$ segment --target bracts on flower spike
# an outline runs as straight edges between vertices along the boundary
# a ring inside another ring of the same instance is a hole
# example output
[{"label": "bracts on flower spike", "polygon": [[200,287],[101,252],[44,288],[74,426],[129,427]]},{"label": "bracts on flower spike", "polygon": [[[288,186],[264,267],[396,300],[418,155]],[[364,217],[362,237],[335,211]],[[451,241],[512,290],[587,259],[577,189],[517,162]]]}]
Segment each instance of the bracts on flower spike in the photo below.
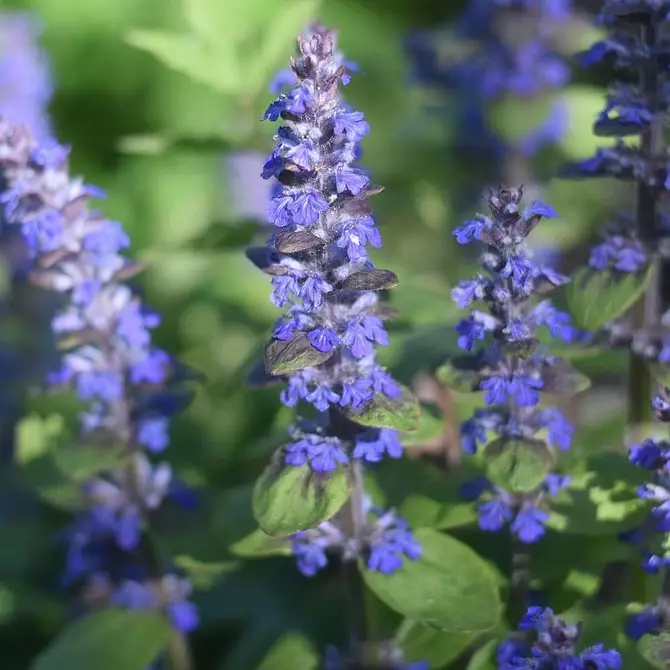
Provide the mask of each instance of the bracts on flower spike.
[{"label": "bracts on flower spike", "polygon": [[160,507],[171,500],[188,504],[188,493],[173,476],[168,463],[152,463],[152,456],[167,448],[169,419],[187,403],[192,392],[187,385],[192,373],[152,344],[150,331],[159,324],[159,317],[146,309],[125,282],[142,268],[122,254],[130,242],[121,225],[89,206],[90,199],[104,196],[99,190],[68,174],[69,149],[50,141],[39,145],[25,129],[0,122],[0,165],[4,184],[0,199],[6,220],[22,232],[33,258],[32,280],[38,285],[57,294],[60,303],[51,324],[62,354],[62,366],[48,379],[53,388],[64,386],[74,390],[81,404],[81,435],[72,449],[73,460],[80,454],[87,470],[72,475],[71,487],[80,487],[74,522],[63,534],[67,544],[67,564],[62,584],[77,589],[88,606],[117,605],[163,611],[178,631],[189,632],[199,623],[195,606],[188,601],[191,585],[174,572],[149,540],[148,527]]}]

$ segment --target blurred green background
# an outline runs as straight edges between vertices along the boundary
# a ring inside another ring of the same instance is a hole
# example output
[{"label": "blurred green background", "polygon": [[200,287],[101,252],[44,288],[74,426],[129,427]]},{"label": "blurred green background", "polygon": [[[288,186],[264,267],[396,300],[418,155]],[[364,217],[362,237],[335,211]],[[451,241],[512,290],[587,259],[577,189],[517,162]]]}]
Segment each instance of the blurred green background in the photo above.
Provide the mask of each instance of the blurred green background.
[{"label": "blurred green background", "polygon": [[[55,92],[51,111],[57,139],[72,146],[72,170],[109,192],[104,212],[123,223],[133,242],[133,253],[150,264],[141,282],[147,302],[163,314],[163,324],[157,332],[158,344],[208,376],[192,406],[174,422],[169,458],[186,482],[234,491],[220,505],[236,515],[235,493],[251,482],[275,446],[281,443],[293,412],[280,407],[277,389],[247,389],[244,379],[279,313],[269,302],[269,280],[247,261],[242,249],[257,236],[260,224],[235,217],[227,155],[249,149],[270,153],[273,126],[257,122],[273,95],[263,93],[250,101],[220,94],[170,69],[126,40],[133,29],[187,30],[180,0],[29,0],[0,4],[2,10],[30,10],[44,22],[43,44],[53,65]],[[417,372],[439,363],[453,346],[452,325],[457,314],[450,297],[450,285],[470,272],[471,261],[453,244],[450,231],[463,217],[471,215],[480,203],[464,204],[458,193],[477,171],[451,147],[450,105],[458,101],[413,85],[403,42],[409,30],[442,25],[464,4],[455,0],[324,0],[317,18],[338,31],[340,49],[362,69],[346,90],[347,101],[365,112],[373,131],[365,141],[363,163],[386,191],[373,202],[386,246],[373,254],[376,265],[393,269],[402,281],[390,299],[401,314],[392,328],[392,345],[382,356],[401,380],[410,383]],[[225,632],[205,625],[195,646],[205,668],[216,667],[216,659],[226,658],[229,670],[255,667],[251,658],[277,635],[270,624],[254,637],[235,621],[278,612],[286,617],[282,603],[309,596],[310,584],[299,576],[276,583],[277,565],[271,560],[263,573],[241,574],[226,591],[207,594],[201,604],[207,622],[226,623]],[[562,218],[548,223],[542,234],[547,243],[572,250],[572,263],[584,258],[585,243],[628,195],[606,183],[580,184],[550,180],[546,196]],[[3,670],[22,670],[60,625],[67,612],[59,598],[26,603],[25,617],[5,598],[0,583],[0,645]],[[598,145],[590,130],[604,92],[598,81],[578,73],[564,96],[571,113],[571,128],[558,150],[543,158],[542,173],[548,175],[566,159],[586,157]],[[526,131],[532,109],[517,100],[494,110],[500,131],[511,137]],[[199,137],[199,146],[175,145],[162,152],[137,154],[138,136]],[[586,414],[608,419],[605,439],[617,441],[623,418],[616,403],[603,410],[596,402]],[[581,30],[566,36],[566,51],[587,43],[594,35],[585,6]],[[42,567],[38,562],[28,584],[49,587],[56,566]],[[285,0],[265,0],[267,16]],[[293,43],[286,42],[283,63],[292,54]]]}]

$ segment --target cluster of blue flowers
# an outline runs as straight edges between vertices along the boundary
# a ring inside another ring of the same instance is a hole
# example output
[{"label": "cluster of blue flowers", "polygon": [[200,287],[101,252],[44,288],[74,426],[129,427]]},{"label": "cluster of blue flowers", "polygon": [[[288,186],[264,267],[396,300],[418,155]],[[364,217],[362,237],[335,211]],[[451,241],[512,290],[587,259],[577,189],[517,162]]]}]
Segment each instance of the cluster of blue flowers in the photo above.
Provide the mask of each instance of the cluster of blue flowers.
[{"label": "cluster of blue flowers", "polygon": [[526,635],[530,632],[536,634],[532,646],[520,639],[510,638],[499,645],[497,654],[498,670],[617,670],[623,666],[621,655],[615,650],[606,648],[601,643],[578,652],[574,648],[580,634],[580,626],[568,624],[553,613],[550,608],[530,607],[520,623],[518,629]]},{"label": "cluster of blue flowers", "polygon": [[122,254],[130,242],[120,223],[110,220],[88,204],[92,198],[105,197],[101,191],[68,174],[69,149],[51,140],[37,142],[25,128],[4,122],[0,122],[0,168],[4,180],[0,200],[6,221],[21,231],[33,258],[32,277],[37,284],[59,295],[59,306],[51,325],[63,353],[61,367],[48,378],[51,385],[71,387],[81,402],[81,448],[98,445],[102,457],[118,456],[118,465],[91,478],[82,487],[82,509],[65,535],[67,542],[67,565],[63,583],[81,588],[85,600],[93,591],[100,600],[140,608],[150,607],[164,609],[178,630],[189,631],[198,624],[197,611],[187,599],[191,586],[177,575],[167,573],[160,557],[153,552],[147,561],[147,540],[143,533],[152,514],[168,497],[189,501],[166,463],[152,463],[148,455],[162,452],[169,443],[168,420],[178,406],[175,386],[184,376],[182,368],[165,352],[152,346],[150,331],[160,323],[157,314],[147,311],[125,282],[142,268]]},{"label": "cluster of blue flowers", "polygon": [[457,19],[454,28],[460,48],[454,49],[454,57],[445,57],[443,52],[449,53],[449,45],[440,48],[439,41],[454,38],[441,31],[421,32],[411,37],[408,46],[414,61],[415,78],[424,84],[440,86],[458,93],[457,103],[461,107],[458,121],[463,126],[458,140],[467,143],[462,149],[488,158],[487,165],[494,168],[493,180],[501,178],[505,162],[512,154],[525,160],[532,158],[547,144],[556,144],[567,130],[568,116],[564,105],[556,101],[550,106],[544,119],[527,133],[513,142],[505,142],[489,124],[489,109],[492,104],[509,96],[531,99],[543,97],[567,84],[570,76],[569,68],[558,51],[555,36],[559,30],[570,25],[572,0],[472,0]]},{"label": "cluster of blue flowers", "polygon": [[352,560],[361,555],[366,556],[366,565],[369,570],[390,574],[402,568],[404,558],[415,560],[421,557],[422,553],[421,547],[412,534],[406,522],[393,511],[385,511],[372,505],[367,496],[364,500],[364,515],[365,523],[360,536],[356,538],[348,537],[339,527],[337,517],[321,524],[316,528],[297,533],[292,538],[293,555],[297,558],[298,569],[306,576],[311,577],[328,565],[328,553],[339,555],[342,560]]},{"label": "cluster of blue flowers", "polygon": [[[482,272],[476,279],[462,282],[453,290],[453,298],[462,309],[479,304],[487,308],[487,313],[470,307],[470,315],[458,323],[459,347],[470,352],[477,342],[490,336],[491,343],[475,355],[470,366],[477,375],[476,389],[484,391],[484,400],[489,407],[479,410],[461,426],[462,445],[467,452],[475,453],[479,445],[487,444],[493,432],[501,442],[520,441],[531,445],[540,431],[546,431],[548,444],[563,450],[569,449],[573,429],[557,408],[539,408],[541,390],[549,392],[570,392],[564,378],[565,363],[542,349],[536,336],[539,327],[546,327],[553,337],[571,339],[572,332],[567,315],[557,310],[546,299],[532,307],[531,298],[569,281],[549,267],[533,262],[526,244],[526,238],[542,218],[553,218],[557,215],[550,207],[537,201],[520,210],[522,191],[500,188],[489,197],[490,216],[478,216],[453,232],[460,244],[478,241],[488,246],[482,257]],[[514,531],[527,537],[539,537],[543,514],[530,500],[530,495],[539,501],[545,490],[541,486],[537,493],[525,496],[498,496],[480,508],[482,524],[490,530],[501,528],[505,520],[516,517]],[[559,487],[553,478],[547,488],[550,494]],[[528,528],[532,516],[534,531]]]},{"label": "cluster of blue flowers", "polygon": [[478,507],[479,515],[478,524],[481,529],[488,532],[498,532],[508,523],[512,534],[524,543],[534,543],[545,534],[549,513],[546,508],[548,500],[570,485],[571,478],[565,475],[548,474],[541,485],[529,493],[511,493],[493,484],[484,477],[463,485],[460,493],[468,500],[485,499]]}]

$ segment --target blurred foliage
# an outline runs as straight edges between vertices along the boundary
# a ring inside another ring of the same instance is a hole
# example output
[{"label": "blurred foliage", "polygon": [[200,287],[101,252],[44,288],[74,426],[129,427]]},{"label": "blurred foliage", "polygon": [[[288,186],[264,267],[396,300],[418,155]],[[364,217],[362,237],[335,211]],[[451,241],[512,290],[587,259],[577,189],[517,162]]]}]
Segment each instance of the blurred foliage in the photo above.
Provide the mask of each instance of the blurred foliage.
[{"label": "blurred foliage", "polygon": [[[71,144],[73,170],[107,191],[106,214],[125,223],[137,256],[149,264],[141,283],[146,301],[164,315],[157,344],[208,376],[192,405],[173,425],[169,458],[180,476],[197,490],[202,503],[195,520],[170,509],[156,521],[157,541],[194,580],[203,625],[193,638],[197,670],[280,670],[290,666],[307,670],[326,645],[347,640],[338,583],[330,572],[311,582],[298,574],[291,560],[281,556],[247,561],[239,558],[284,553],[253,542],[252,485],[281,441],[293,413],[280,405],[276,388],[248,389],[245,381],[279,312],[270,304],[268,279],[248,262],[242,250],[260,231],[262,222],[241,220],[233,214],[235,193],[227,154],[243,149],[269,152],[273,128],[258,122],[271,96],[265,92],[268,79],[293,53],[293,35],[317,4],[316,0],[242,2],[216,16],[202,12],[217,5],[197,0],[27,0],[1,3],[0,8],[33,10],[44,20],[44,43],[54,66],[56,93],[51,111],[59,140]],[[412,85],[402,44],[408,30],[442,24],[463,4],[412,0],[324,0],[317,15],[340,34],[340,48],[362,68],[345,92],[349,101],[366,114],[372,128],[362,160],[385,190],[373,203],[386,242],[374,261],[398,274],[401,283],[390,298],[400,315],[391,327],[391,345],[381,357],[403,383],[411,385],[418,370],[435,370],[455,349],[450,285],[470,272],[472,261],[453,242],[450,230],[480,203],[463,204],[458,194],[470,176],[450,146],[449,114],[434,105],[435,94]],[[561,463],[579,484],[558,498],[547,538],[533,549],[537,586],[556,610],[574,608],[606,644],[621,644],[622,601],[647,601],[655,584],[638,572],[636,550],[617,541],[616,533],[635,524],[642,510],[634,494],[636,479],[621,454],[624,420],[615,390],[626,367],[622,356],[594,351],[575,359],[575,365],[595,378],[593,388],[569,410],[580,425],[574,450]],[[0,510],[0,658],[4,670],[23,670],[55,637],[73,613],[66,593],[59,589],[58,574],[63,558],[57,534],[66,522],[78,478],[92,464],[54,459],[52,444],[71,428],[58,418],[75,412],[71,399],[34,395],[19,434],[20,475],[5,472]],[[477,533],[472,507],[457,495],[460,482],[482,471],[476,458],[451,475],[426,462],[413,459],[372,470],[369,486],[379,501],[394,505],[436,543],[462,540],[486,561],[487,580],[509,571],[509,536]],[[582,258],[595,229],[628,197],[624,188],[550,181],[547,197],[562,217],[545,225],[546,241],[570,251],[562,256],[566,273]],[[437,669],[468,651],[473,641],[501,637],[507,625],[479,636],[492,622],[438,634],[389,611],[384,587],[371,585],[379,636],[394,635],[411,660],[426,656]],[[556,155],[547,157],[547,174],[564,159],[586,156],[596,144],[589,127],[602,102],[603,88],[579,74],[564,96],[571,114],[570,130]],[[450,417],[426,407],[410,451],[471,411],[478,398],[452,393]],[[590,614],[591,599],[599,594],[601,573],[610,560],[629,561],[617,602]],[[57,658],[34,669],[109,667],[97,663],[98,647],[58,657],[58,643],[49,651]],[[498,128],[511,138],[527,129],[530,111],[511,104],[496,110]],[[490,669],[491,643],[454,668]],[[157,639],[160,646],[164,630],[148,619],[136,631]],[[627,667],[644,670],[644,662],[631,642],[626,648]],[[111,611],[105,624],[112,632],[99,643],[115,648]],[[181,49],[193,66],[182,66]],[[41,501],[27,495],[38,487]]]}]

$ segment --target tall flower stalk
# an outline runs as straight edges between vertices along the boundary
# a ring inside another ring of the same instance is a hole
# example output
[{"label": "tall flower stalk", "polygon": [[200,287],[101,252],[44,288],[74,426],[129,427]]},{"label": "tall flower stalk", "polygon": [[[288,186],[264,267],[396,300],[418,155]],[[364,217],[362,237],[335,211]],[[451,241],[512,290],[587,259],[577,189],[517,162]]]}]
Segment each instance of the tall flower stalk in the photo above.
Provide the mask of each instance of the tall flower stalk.
[{"label": "tall flower stalk", "polygon": [[640,427],[650,419],[652,384],[649,363],[670,363],[670,353],[659,331],[662,308],[660,288],[661,240],[664,235],[664,218],[660,202],[669,186],[664,130],[668,111],[667,80],[664,50],[667,43],[666,31],[668,20],[666,3],[656,0],[605,0],[598,21],[607,31],[607,37],[597,42],[579,58],[584,67],[605,61],[612,64],[617,77],[610,89],[605,107],[594,123],[594,133],[599,136],[617,138],[613,146],[599,149],[593,157],[566,167],[565,176],[575,178],[608,176],[636,184],[636,207],[632,222],[625,220],[605,231],[605,240],[592,250],[588,265],[594,273],[607,272],[616,279],[643,274],[649,265],[645,292],[625,317],[607,325],[606,330],[613,344],[630,346],[629,389],[628,393],[629,421],[634,436],[639,438]]},{"label": "tall flower stalk", "polygon": [[466,362],[474,388],[483,391],[486,408],[479,410],[461,426],[462,444],[467,452],[474,454],[480,445],[485,445],[484,456],[488,478],[468,485],[464,494],[473,498],[486,494],[486,499],[479,507],[479,525],[485,531],[500,531],[507,523],[518,542],[512,561],[511,574],[516,609],[525,605],[530,577],[528,557],[522,545],[537,541],[544,533],[548,515],[546,501],[569,483],[569,478],[548,473],[554,463],[554,447],[565,451],[570,445],[573,429],[558,408],[540,408],[541,393],[569,393],[578,390],[577,377],[567,364],[539,345],[538,331],[545,327],[553,337],[560,337],[566,325],[565,315],[555,310],[547,300],[536,302],[534,298],[566,283],[567,279],[549,267],[532,259],[526,239],[542,218],[556,218],[553,208],[535,200],[521,210],[522,191],[500,188],[488,198],[490,216],[479,215],[453,232],[460,245],[478,241],[487,245],[481,259],[482,271],[475,279],[461,282],[453,291],[453,297],[461,308],[470,308],[470,315],[456,325],[460,347],[470,353],[478,341],[485,341],[485,346]]},{"label": "tall flower stalk", "polygon": [[186,500],[185,491],[175,480],[168,463],[151,461],[169,445],[168,421],[181,405],[183,368],[166,353],[152,345],[150,331],[160,323],[159,316],[147,310],[125,282],[142,268],[122,254],[131,242],[119,223],[111,220],[89,205],[91,199],[105,196],[101,191],[68,174],[69,149],[50,140],[40,143],[24,128],[0,121],[0,167],[4,181],[0,197],[6,221],[22,232],[33,259],[31,277],[36,284],[58,295],[58,306],[51,325],[62,352],[62,365],[47,380],[53,388],[66,386],[74,390],[81,404],[80,433],[75,445],[62,445],[88,458],[90,474],[82,484],[75,519],[63,534],[67,545],[67,560],[62,583],[78,592],[83,602],[95,608],[107,604],[162,611],[173,624],[177,636],[168,660],[175,670],[190,668],[184,635],[198,624],[198,614],[188,599],[191,584],[170,569],[170,564],[151,540],[151,522],[158,508],[169,498]]},{"label": "tall flower stalk", "polygon": [[402,452],[396,425],[410,402],[400,387],[375,360],[375,346],[389,344],[383,320],[391,314],[379,300],[378,292],[394,287],[398,280],[392,271],[376,269],[368,255],[367,246],[380,247],[382,243],[367,198],[383,190],[371,184],[368,174],[356,165],[360,141],[370,130],[362,112],[352,110],[341,101],[338,88],[349,83],[349,75],[334,47],[334,33],[320,27],[298,37],[299,56],[291,62],[292,88],[270,104],[263,119],[282,122],[276,134],[276,146],[264,166],[264,177],[277,179],[280,185],[267,214],[275,229],[266,249],[249,249],[249,259],[272,276],[272,303],[287,310],[277,323],[266,350],[265,367],[268,375],[286,381],[280,400],[290,408],[302,401],[312,406],[312,418],[298,418],[290,432],[292,441],[279,452],[274,470],[307,471],[309,480],[325,487],[344,471],[349,491],[334,508],[335,515],[314,526],[298,528],[291,541],[300,571],[309,577],[327,565],[329,556],[340,557],[351,604],[352,652],[357,659],[376,657],[377,649],[367,649],[370,642],[363,599],[363,586],[355,561],[362,556],[368,569],[390,574],[421,555],[421,548],[404,522],[392,512],[374,508],[364,490],[362,466],[388,457],[399,458]]},{"label": "tall flower stalk", "polygon": [[539,344],[538,332],[545,327],[552,337],[560,337],[566,318],[546,300],[533,300],[569,280],[532,257],[526,239],[542,219],[556,218],[555,210],[538,200],[521,209],[522,190],[501,188],[489,196],[489,216],[479,215],[454,231],[459,244],[482,243],[487,246],[481,257],[481,272],[475,279],[459,283],[452,295],[461,308],[470,307],[470,314],[457,325],[460,347],[470,353],[478,340],[486,345],[461,364],[472,389],[483,391],[486,408],[477,410],[462,426],[463,446],[472,454],[483,444],[483,458],[488,477],[481,485],[474,483],[475,495],[487,492],[488,499],[480,505],[479,526],[486,531],[500,531],[507,522],[517,541],[511,563],[510,619],[521,620],[521,631],[537,630],[540,640],[534,645],[512,639],[502,643],[498,651],[499,670],[527,667],[562,667],[571,658],[572,667],[588,667],[587,660],[604,668],[620,668],[619,653],[599,647],[577,654],[572,647],[579,631],[578,627],[569,639],[563,637],[564,623],[554,619],[552,610],[527,609],[531,572],[529,558],[522,546],[542,538],[548,518],[547,500],[570,483],[570,478],[550,473],[555,461],[554,449],[567,450],[574,430],[557,408],[540,406],[542,394],[573,393],[584,387],[578,375],[567,363]]}]

